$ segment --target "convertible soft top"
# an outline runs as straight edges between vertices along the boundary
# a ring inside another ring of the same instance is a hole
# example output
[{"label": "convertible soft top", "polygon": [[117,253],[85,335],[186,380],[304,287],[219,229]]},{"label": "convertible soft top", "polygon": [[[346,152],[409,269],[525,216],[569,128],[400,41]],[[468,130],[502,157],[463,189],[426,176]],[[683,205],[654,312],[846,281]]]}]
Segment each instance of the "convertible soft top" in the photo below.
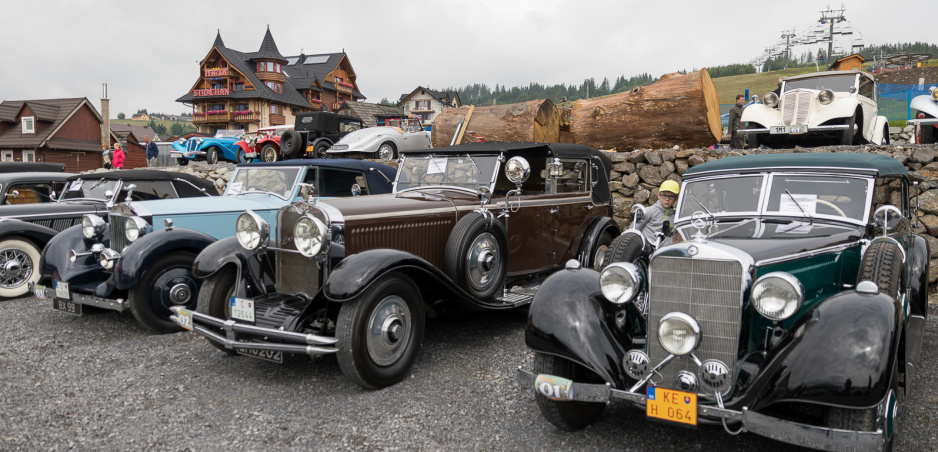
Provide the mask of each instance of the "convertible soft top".
[{"label": "convertible soft top", "polygon": [[851,170],[858,170],[866,172],[874,172],[879,176],[896,176],[907,177],[907,170],[902,164],[892,157],[882,155],[865,153],[839,153],[784,153],[731,156],[707,162],[689,169],[684,173],[684,177],[717,172],[755,172],[770,168],[774,170],[786,170],[810,168],[815,169],[828,169],[836,171]]},{"label": "convertible soft top", "polygon": [[[212,181],[186,173],[144,169],[134,169],[132,170],[121,170],[105,172],[88,173],[73,176],[68,178],[69,181],[77,179],[90,180],[97,180],[101,179],[112,180],[123,180],[128,182],[141,181],[175,181],[174,185],[178,193],[183,197],[195,196],[199,193],[193,189],[192,185],[206,190],[209,195],[217,195],[218,191]],[[181,179],[193,185],[177,181],[177,179]]]}]

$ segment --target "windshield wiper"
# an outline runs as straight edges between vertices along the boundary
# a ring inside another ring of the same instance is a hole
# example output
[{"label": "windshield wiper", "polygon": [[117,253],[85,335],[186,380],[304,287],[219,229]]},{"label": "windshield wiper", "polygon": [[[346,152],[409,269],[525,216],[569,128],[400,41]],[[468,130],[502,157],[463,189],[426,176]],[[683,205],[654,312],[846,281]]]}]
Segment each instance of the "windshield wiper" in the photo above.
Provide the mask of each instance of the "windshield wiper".
[{"label": "windshield wiper", "polygon": [[91,187],[90,186],[89,190],[93,190],[95,188],[99,186],[105,182],[105,179],[103,178],[101,179]]},{"label": "windshield wiper", "polygon": [[804,217],[810,219],[812,224],[813,224],[813,216],[809,216],[802,207],[797,201],[787,188],[786,187],[785,192],[795,204],[801,211]]},{"label": "windshield wiper", "polygon": [[694,195],[689,193],[688,195],[708,214],[711,219],[715,218],[711,211],[704,206],[701,201],[698,200]]}]

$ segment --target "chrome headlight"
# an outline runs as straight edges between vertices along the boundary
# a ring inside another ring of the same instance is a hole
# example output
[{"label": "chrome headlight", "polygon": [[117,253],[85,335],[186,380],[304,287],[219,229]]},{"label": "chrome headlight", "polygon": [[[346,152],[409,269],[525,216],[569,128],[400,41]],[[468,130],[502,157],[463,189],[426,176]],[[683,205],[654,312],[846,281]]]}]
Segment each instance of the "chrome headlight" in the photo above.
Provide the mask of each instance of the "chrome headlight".
[{"label": "chrome headlight", "polygon": [[934,87],[933,87],[929,89],[930,93],[934,99],[938,100],[938,89],[937,89]]},{"label": "chrome headlight", "polygon": [[241,246],[249,250],[255,250],[262,242],[266,241],[269,235],[269,225],[262,217],[249,210],[240,215],[236,222],[236,237]]},{"label": "chrome headlight", "polygon": [[600,286],[602,294],[610,301],[617,304],[625,303],[633,300],[642,289],[643,277],[641,270],[635,265],[629,262],[618,262],[609,265],[601,271],[600,280]]},{"label": "chrome headlight", "polygon": [[753,286],[752,293],[752,302],[756,310],[763,316],[769,319],[779,321],[787,319],[799,311],[802,306],[804,298],[803,288],[799,281],[793,275],[783,272],[773,272],[760,277]]},{"label": "chrome headlight", "polygon": [[301,218],[296,224],[294,228],[294,242],[299,252],[306,257],[312,257],[319,253],[322,249],[326,233],[326,226],[322,221],[314,217],[308,215]]},{"label": "chrome headlight", "polygon": [[821,104],[825,105],[829,104],[833,101],[834,97],[834,92],[829,89],[825,89],[820,91],[818,95],[818,100]]},{"label": "chrome headlight", "polygon": [[103,249],[98,256],[100,265],[105,269],[110,269],[114,267],[114,263],[120,258],[120,254],[116,251],[111,249]]},{"label": "chrome headlight", "polygon": [[147,232],[148,223],[142,218],[138,216],[134,216],[125,220],[124,226],[125,230],[125,237],[129,242],[133,242],[143,235]]},{"label": "chrome headlight", "polygon": [[775,108],[778,104],[779,99],[777,95],[773,92],[769,92],[764,95],[763,100],[764,105],[770,108]]},{"label": "chrome headlight", "polygon": [[701,331],[698,323],[692,316],[679,312],[672,312],[662,317],[658,325],[658,338],[659,342],[666,351],[674,355],[681,356],[689,354],[695,350],[699,344],[701,337]]},{"label": "chrome headlight", "polygon": [[513,157],[508,160],[505,166],[505,173],[507,178],[513,183],[517,184],[525,182],[528,178],[530,174],[530,165],[527,160],[521,157]]},{"label": "chrome headlight", "polygon": [[87,214],[82,217],[82,223],[81,221],[83,235],[88,239],[100,239],[106,225],[105,221],[99,216],[92,214]]}]

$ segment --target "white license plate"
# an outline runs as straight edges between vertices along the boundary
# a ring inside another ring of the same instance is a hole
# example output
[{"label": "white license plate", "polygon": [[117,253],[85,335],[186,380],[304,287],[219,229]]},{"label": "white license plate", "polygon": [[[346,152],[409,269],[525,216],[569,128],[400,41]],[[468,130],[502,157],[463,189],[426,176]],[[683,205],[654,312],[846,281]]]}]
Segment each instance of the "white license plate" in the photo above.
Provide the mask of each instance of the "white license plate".
[{"label": "white license plate", "polygon": [[808,129],[807,125],[792,125],[789,130],[790,130],[789,134],[802,134],[807,133]]},{"label": "white license plate", "polygon": [[55,281],[55,289],[56,297],[61,299],[70,300],[70,296],[69,287],[68,283],[59,281]]},{"label": "white license plate", "polygon": [[255,321],[255,308],[253,300],[233,297],[231,299],[231,317],[240,320],[251,322]]},{"label": "white license plate", "polygon": [[177,158],[184,157],[183,153],[175,151],[174,151],[170,153],[170,157],[173,158]]},{"label": "white license plate", "polygon": [[187,330],[193,330],[192,312],[188,310],[184,309],[180,309],[176,314],[177,320],[181,327]]},{"label": "white license plate", "polygon": [[770,134],[785,134],[789,133],[789,127],[787,126],[771,126],[770,130]]}]

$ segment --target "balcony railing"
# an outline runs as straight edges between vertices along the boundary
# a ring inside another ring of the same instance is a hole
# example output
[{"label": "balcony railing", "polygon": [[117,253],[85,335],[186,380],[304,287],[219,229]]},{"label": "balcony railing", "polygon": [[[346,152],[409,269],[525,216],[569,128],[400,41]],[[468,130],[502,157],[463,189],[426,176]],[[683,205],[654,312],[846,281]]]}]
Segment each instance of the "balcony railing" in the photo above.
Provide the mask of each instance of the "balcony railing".
[{"label": "balcony railing", "polygon": [[204,113],[194,113],[193,118],[193,123],[195,124],[218,123],[229,122],[232,116],[230,112],[225,112],[223,113],[206,114]]},{"label": "balcony railing", "polygon": [[334,85],[337,91],[349,93],[353,93],[353,89],[352,86],[347,86],[343,85],[338,82],[337,81]]},{"label": "balcony railing", "polygon": [[285,125],[285,119],[284,115],[272,114],[270,114],[269,123],[270,126],[283,125]]},{"label": "balcony railing", "polygon": [[232,115],[232,119],[236,122],[256,122],[260,120],[260,114],[253,112],[249,113],[245,113],[233,112]]}]

